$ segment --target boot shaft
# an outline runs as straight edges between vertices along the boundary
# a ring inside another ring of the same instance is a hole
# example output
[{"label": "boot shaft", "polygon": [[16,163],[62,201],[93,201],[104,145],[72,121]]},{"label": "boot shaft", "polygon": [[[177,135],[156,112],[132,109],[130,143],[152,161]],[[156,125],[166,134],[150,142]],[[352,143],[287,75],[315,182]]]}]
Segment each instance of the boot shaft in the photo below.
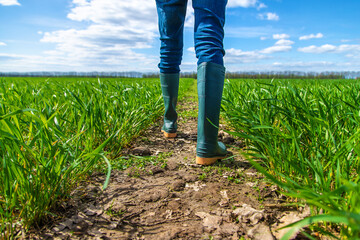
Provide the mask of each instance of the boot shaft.
[{"label": "boot shaft", "polygon": [[162,130],[163,130],[169,133],[176,132],[177,128],[177,123],[176,125],[177,117],[176,106],[177,104],[179,84],[179,73],[173,73],[169,74],[165,73],[161,73],[160,76],[161,87],[163,95],[164,105],[165,109],[164,116],[164,124]]},{"label": "boot shaft", "polygon": [[198,79],[197,81],[199,105],[198,120],[197,154],[202,156],[211,155],[214,150],[218,148],[218,131],[220,111],[222,95],[224,83],[225,72],[225,68],[221,65],[215,63],[207,62],[199,65],[198,70]]}]

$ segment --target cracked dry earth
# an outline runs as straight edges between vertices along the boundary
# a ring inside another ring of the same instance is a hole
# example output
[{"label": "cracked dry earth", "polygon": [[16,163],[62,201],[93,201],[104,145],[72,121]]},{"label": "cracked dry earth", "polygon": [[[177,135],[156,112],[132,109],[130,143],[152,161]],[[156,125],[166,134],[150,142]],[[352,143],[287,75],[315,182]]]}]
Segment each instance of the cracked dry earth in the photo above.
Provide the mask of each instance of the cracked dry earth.
[{"label": "cracked dry earth", "polygon": [[[124,155],[150,155],[154,156],[166,153],[166,165],[148,165],[144,171],[138,171],[137,167],[130,168],[125,171],[113,170],[109,185],[104,192],[102,186],[105,176],[100,173],[92,175],[90,182],[77,188],[72,194],[71,199],[65,203],[63,218],[47,225],[43,229],[29,235],[30,239],[263,239],[279,239],[285,230],[276,231],[280,227],[302,218],[309,214],[309,209],[292,209],[285,206],[286,202],[276,187],[267,183],[263,177],[254,170],[248,162],[241,157],[238,149],[242,147],[242,142],[234,139],[222,131],[219,135],[219,139],[226,143],[233,156],[210,167],[199,167],[194,164],[196,143],[196,118],[187,116],[183,113],[194,110],[196,104],[180,103],[178,137],[173,140],[166,140],[160,131],[161,120],[149,128],[142,136],[135,140],[131,148],[124,150]],[[299,235],[293,239],[306,239]]]}]

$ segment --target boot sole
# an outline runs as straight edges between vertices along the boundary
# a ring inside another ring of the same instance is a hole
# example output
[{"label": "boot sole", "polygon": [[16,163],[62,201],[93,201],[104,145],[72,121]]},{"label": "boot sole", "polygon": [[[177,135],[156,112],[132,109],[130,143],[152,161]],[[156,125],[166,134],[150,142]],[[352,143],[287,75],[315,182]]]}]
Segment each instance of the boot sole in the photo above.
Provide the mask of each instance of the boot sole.
[{"label": "boot sole", "polygon": [[175,138],[177,135],[177,133],[168,133],[163,130],[160,131],[163,132],[165,137],[168,138]]},{"label": "boot sole", "polygon": [[218,160],[226,158],[226,156],[213,157],[209,158],[205,158],[196,156],[196,164],[203,165],[211,165],[213,164]]}]

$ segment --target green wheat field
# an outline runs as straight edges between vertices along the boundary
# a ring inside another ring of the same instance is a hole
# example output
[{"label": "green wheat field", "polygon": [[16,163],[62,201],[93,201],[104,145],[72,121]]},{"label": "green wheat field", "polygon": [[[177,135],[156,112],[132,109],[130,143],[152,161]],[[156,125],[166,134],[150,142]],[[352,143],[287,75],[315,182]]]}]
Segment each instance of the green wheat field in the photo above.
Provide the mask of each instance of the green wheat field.
[{"label": "green wheat field", "polygon": [[[105,188],[109,180],[111,169],[110,159],[118,158],[119,152],[163,114],[163,106],[159,79],[77,78],[20,78],[2,77],[0,84],[0,238],[10,238],[18,226],[29,228],[49,215],[58,201],[67,197],[77,182],[87,176],[101,163],[107,170],[107,180],[103,183]],[[331,237],[334,228],[341,233],[341,239],[358,239],[360,235],[360,186],[359,182],[360,158],[360,80],[304,80],[298,79],[266,80],[232,79],[225,81],[221,113],[233,135],[246,142],[245,156],[263,174],[299,205],[309,204],[313,215],[290,226],[293,232],[306,225]],[[181,79],[181,98],[195,79]]]}]

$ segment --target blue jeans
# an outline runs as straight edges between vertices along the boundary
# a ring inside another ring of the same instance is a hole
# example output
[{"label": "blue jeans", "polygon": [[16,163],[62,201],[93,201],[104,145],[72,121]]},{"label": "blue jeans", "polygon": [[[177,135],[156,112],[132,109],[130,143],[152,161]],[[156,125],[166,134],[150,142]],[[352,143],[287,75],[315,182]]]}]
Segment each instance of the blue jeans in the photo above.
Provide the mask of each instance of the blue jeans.
[{"label": "blue jeans", "polygon": [[[227,0],[193,0],[193,4],[195,19],[194,34],[195,50],[198,61],[198,65],[204,62],[211,62],[219,64],[223,66],[223,57],[225,53],[223,46],[224,31],[225,15],[225,11]],[[156,0],[158,16],[158,22],[161,42],[159,67],[161,73],[176,73],[180,72],[180,67],[183,51],[183,31],[187,4],[187,0]]]}]

